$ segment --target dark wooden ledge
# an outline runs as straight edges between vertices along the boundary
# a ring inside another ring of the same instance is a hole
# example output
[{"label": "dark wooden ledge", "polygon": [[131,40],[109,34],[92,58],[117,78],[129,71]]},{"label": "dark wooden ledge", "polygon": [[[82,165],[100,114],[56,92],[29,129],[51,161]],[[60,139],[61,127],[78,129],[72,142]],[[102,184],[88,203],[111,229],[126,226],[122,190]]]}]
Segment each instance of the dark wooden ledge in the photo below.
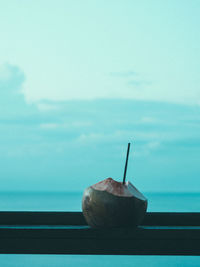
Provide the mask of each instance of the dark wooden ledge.
[{"label": "dark wooden ledge", "polygon": [[81,212],[0,212],[0,254],[9,254],[73,254],[130,255],[200,255],[200,213],[147,213],[145,218],[143,224],[136,228],[120,228],[99,230],[88,227]]}]

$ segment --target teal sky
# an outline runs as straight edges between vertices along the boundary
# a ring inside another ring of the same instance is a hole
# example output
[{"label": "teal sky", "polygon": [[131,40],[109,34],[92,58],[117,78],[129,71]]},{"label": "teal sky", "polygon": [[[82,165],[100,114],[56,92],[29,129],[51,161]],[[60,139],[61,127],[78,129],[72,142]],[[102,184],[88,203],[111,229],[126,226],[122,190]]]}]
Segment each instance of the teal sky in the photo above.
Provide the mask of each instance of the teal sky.
[{"label": "teal sky", "polygon": [[142,191],[199,191],[200,129],[200,33],[200,1],[187,1],[130,1],[126,0],[112,1],[70,1],[54,0],[50,1],[0,0],[0,30],[1,34],[0,51],[0,167],[1,190],[82,190],[87,186],[110,176],[116,179],[122,179],[127,143],[132,142],[128,173],[128,177]]}]

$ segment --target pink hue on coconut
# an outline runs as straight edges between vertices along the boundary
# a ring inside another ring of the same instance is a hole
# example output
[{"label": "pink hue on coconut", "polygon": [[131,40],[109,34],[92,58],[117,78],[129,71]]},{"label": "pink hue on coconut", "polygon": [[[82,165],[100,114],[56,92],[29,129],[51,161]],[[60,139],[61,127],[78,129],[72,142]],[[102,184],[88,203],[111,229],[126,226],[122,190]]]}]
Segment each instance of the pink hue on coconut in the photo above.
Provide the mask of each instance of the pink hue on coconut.
[{"label": "pink hue on coconut", "polygon": [[123,182],[118,182],[109,177],[110,178],[108,178],[93,185],[92,186],[95,190],[104,191],[105,191],[111,194],[118,196],[128,197],[132,197],[132,195],[128,189],[128,185],[126,184],[121,183]]}]

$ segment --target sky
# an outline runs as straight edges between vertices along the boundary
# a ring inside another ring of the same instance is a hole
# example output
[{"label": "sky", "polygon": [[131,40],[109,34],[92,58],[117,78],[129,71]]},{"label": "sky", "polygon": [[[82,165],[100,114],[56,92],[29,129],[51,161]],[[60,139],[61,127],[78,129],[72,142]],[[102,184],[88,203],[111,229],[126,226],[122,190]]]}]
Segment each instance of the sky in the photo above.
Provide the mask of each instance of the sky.
[{"label": "sky", "polygon": [[200,116],[200,36],[199,32],[200,22],[200,4],[198,0],[187,1],[171,0],[163,2],[157,0],[145,1],[114,0],[104,1],[81,0],[68,1],[10,0],[4,1],[0,0],[0,31],[1,35],[0,50],[0,167],[1,190],[17,190],[82,191],[86,187],[110,176],[120,181],[123,175],[127,143],[131,141],[131,148],[127,178],[143,192],[199,191]]}]

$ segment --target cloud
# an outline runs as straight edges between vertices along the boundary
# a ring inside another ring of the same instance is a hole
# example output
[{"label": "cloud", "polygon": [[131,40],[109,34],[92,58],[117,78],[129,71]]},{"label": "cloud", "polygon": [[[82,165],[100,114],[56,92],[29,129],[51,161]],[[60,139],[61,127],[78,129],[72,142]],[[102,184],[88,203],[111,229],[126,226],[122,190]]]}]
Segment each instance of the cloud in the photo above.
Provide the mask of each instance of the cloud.
[{"label": "cloud", "polygon": [[134,77],[138,75],[137,72],[133,71],[120,71],[116,72],[111,72],[110,75],[114,77],[125,78],[130,78]]},{"label": "cloud", "polygon": [[56,110],[60,108],[58,104],[57,105],[54,103],[46,103],[46,101],[42,100],[44,101],[40,101],[36,102],[36,104],[39,110],[42,111],[47,111],[47,112]]},{"label": "cloud", "polygon": [[40,124],[40,127],[43,129],[51,130],[52,129],[61,129],[65,130],[81,128],[82,130],[85,127],[91,126],[92,123],[88,121],[75,121],[77,120],[70,122],[53,123],[44,123]]},{"label": "cloud", "polygon": [[1,96],[4,95],[8,97],[11,97],[12,93],[17,94],[17,93],[21,93],[22,87],[23,84],[25,80],[25,76],[24,74],[19,67],[8,63],[5,64],[0,66],[0,86],[1,92],[0,90]]},{"label": "cloud", "polygon": [[55,123],[42,123],[44,124],[40,124],[40,128],[43,129],[55,129],[59,127],[59,125]]},{"label": "cloud", "polygon": [[141,123],[148,124],[162,123],[164,121],[160,120],[156,119],[158,118],[150,117],[142,117],[140,121]]},{"label": "cloud", "polygon": [[17,66],[13,65],[6,63],[8,64],[1,65],[0,70],[0,118],[4,119],[9,117],[24,116],[27,112],[27,116],[30,112],[30,106],[28,109],[28,106],[25,100],[23,92],[23,85],[25,81],[25,75],[21,69]]},{"label": "cloud", "polygon": [[3,179],[1,185],[2,190],[18,189],[23,190],[45,190],[48,183],[48,190],[55,190],[55,183],[58,190],[81,190],[89,184],[95,183],[99,178],[106,178],[107,176],[120,177],[123,167],[127,143],[131,142],[131,149],[129,169],[129,175],[134,174],[137,186],[149,191],[154,190],[154,185],[159,183],[158,190],[166,190],[166,182],[164,187],[157,181],[166,179],[176,184],[181,181],[176,177],[186,178],[188,163],[192,168],[191,173],[196,174],[199,164],[199,148],[200,140],[199,136],[200,128],[199,124],[200,110],[196,107],[158,102],[121,99],[103,99],[93,100],[53,101],[45,100],[38,102],[38,106],[26,102],[22,92],[25,76],[19,67],[7,65],[1,75],[0,86],[0,160],[1,164],[0,175]]},{"label": "cloud", "polygon": [[[146,81],[144,77],[141,77],[142,75],[136,72],[132,71],[123,71],[119,72],[111,72],[110,75],[113,79],[112,80],[113,84],[117,78],[118,82],[120,81],[122,87],[120,88],[123,88],[121,94],[123,91],[127,92],[128,95],[129,93],[129,97],[126,95],[127,98],[132,98],[131,95],[131,94],[134,95],[134,94],[133,90],[132,93],[129,89],[131,88],[136,90],[137,93],[137,89],[141,89],[140,90],[144,87],[147,87],[151,85],[152,83],[148,81]],[[120,96],[121,95],[117,96],[120,97]],[[136,94],[135,96],[133,98],[135,98]],[[120,92],[119,93],[120,95]],[[121,96],[122,98],[122,95]]]},{"label": "cloud", "polygon": [[139,80],[134,79],[136,80],[130,79],[132,80],[128,80],[127,83],[128,86],[132,86],[132,87],[140,89],[145,86],[146,87],[148,87],[153,83],[142,80],[137,79]]}]

